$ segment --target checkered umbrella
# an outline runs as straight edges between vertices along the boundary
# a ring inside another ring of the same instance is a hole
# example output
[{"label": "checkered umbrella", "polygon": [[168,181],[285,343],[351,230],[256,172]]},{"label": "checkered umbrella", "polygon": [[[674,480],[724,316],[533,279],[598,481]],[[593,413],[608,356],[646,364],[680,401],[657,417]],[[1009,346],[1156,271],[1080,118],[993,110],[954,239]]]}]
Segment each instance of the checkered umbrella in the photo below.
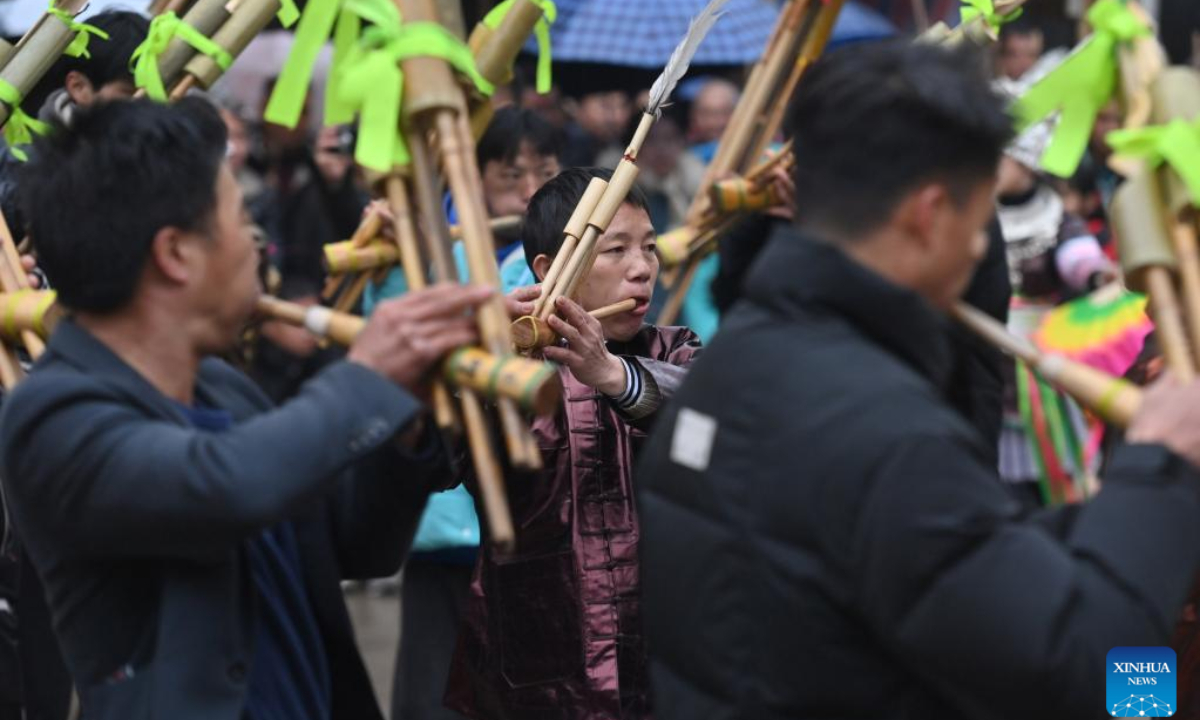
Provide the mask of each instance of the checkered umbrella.
[{"label": "checkered umbrella", "polygon": [[[705,7],[707,0],[557,0],[558,19],[551,29],[553,57],[556,62],[578,62],[650,69],[657,69],[665,65],[676,45],[687,31],[690,20]],[[705,39],[693,61],[694,66],[741,65],[754,62],[762,54],[779,12],[779,4],[771,0],[730,0],[723,16]]]}]

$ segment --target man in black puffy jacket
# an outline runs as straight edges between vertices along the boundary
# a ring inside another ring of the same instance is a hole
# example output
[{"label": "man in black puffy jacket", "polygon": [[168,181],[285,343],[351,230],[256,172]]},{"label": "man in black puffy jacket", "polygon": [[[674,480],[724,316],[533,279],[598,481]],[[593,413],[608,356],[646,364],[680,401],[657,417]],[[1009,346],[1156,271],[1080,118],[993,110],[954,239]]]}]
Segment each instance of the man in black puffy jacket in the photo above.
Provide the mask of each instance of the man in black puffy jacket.
[{"label": "man in black puffy jacket", "polygon": [[993,213],[994,168],[1010,133],[1008,120],[967,52],[888,43],[833,54],[814,66],[800,87],[791,129],[797,148],[797,228],[782,229],[748,275],[745,295],[685,382],[646,448],[639,471],[645,620],[657,720],[780,720],[786,718],[1076,718],[1105,716],[1105,656],[1113,646],[1164,646],[1200,562],[1200,474],[1200,385],[1151,388],[1110,466],[1102,493],[1086,507],[1029,518],[999,484],[991,449],[946,398],[951,362],[946,312],[961,295],[986,247],[983,229]]}]

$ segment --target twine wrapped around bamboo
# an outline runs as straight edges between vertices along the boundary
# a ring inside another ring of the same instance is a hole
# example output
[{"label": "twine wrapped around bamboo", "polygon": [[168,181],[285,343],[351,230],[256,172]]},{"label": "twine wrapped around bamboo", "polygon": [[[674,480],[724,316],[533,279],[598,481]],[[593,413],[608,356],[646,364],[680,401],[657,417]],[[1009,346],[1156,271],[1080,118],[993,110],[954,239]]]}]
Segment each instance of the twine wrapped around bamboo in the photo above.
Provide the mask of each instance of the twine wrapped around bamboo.
[{"label": "twine wrapped around bamboo", "polygon": [[[57,15],[45,13],[18,43],[0,72],[0,80],[14,87],[22,98],[29,94],[75,38],[76,32]],[[70,14],[76,13],[84,3],[80,0],[60,3],[56,6]],[[0,102],[0,127],[7,122],[13,109]]]},{"label": "twine wrapped around bamboo", "polygon": [[1001,323],[970,305],[958,303],[952,312],[956,319],[1002,351],[1023,362],[1049,382],[1073,397],[1105,420],[1119,427],[1127,427],[1140,407],[1142,396],[1140,389],[1127,381],[1061,356],[1043,353],[1027,340],[1011,334]]},{"label": "twine wrapped around bamboo", "polygon": [[[199,0],[182,16],[182,21],[194,28],[206,37],[211,37],[232,17],[228,9],[228,0]],[[158,64],[159,72],[164,84],[168,88],[174,86],[184,69],[197,53],[194,47],[180,38],[173,38],[159,59]]]},{"label": "twine wrapped around bamboo", "polygon": [[[523,410],[541,414],[553,413],[557,408],[561,399],[562,386],[552,365],[512,355],[500,356],[492,355],[479,348],[461,348],[447,357],[442,366],[442,377],[458,386],[470,389],[492,399],[504,398],[517,402]],[[305,306],[268,296],[260,296],[257,307],[260,314],[267,318],[304,328],[319,338],[326,338],[344,346],[351,346],[367,322],[363,317],[337,312],[321,306]],[[4,303],[5,296],[0,294],[0,311],[8,308]]]},{"label": "twine wrapped around bamboo", "polygon": [[[282,7],[280,0],[239,0],[229,17],[212,36],[212,41],[236,59],[259,32],[270,23]],[[207,90],[219,79],[224,70],[211,58],[202,54],[195,54],[184,68],[185,76],[171,93],[172,99],[180,97],[195,83]]]},{"label": "twine wrapped around bamboo", "polygon": [[780,204],[781,200],[773,184],[759,185],[745,178],[738,178],[715,183],[710,189],[710,196],[716,210],[723,213],[757,211],[767,209]]},{"label": "twine wrapped around bamboo", "polygon": [[42,339],[46,340],[64,314],[60,306],[55,304],[56,294],[52,291],[43,291],[27,289],[0,293],[0,331],[6,341],[13,342],[23,341],[22,332],[32,332]]}]

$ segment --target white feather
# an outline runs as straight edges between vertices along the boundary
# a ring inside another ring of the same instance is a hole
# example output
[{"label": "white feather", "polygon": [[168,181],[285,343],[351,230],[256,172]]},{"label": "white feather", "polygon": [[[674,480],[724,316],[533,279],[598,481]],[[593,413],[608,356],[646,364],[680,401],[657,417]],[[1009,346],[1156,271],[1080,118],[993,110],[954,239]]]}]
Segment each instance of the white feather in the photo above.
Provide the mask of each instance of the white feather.
[{"label": "white feather", "polygon": [[691,21],[686,35],[676,47],[663,71],[653,84],[649,94],[647,113],[657,115],[682,77],[686,74],[691,61],[706,35],[721,16],[721,10],[729,0],[711,0],[702,12]]}]

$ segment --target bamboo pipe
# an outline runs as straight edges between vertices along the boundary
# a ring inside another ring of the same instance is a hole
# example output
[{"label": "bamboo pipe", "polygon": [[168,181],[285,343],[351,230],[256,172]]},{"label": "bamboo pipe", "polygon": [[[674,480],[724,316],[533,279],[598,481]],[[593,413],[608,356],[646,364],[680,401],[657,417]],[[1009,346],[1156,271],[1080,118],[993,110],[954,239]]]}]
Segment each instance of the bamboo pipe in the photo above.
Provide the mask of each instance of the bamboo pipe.
[{"label": "bamboo pipe", "polygon": [[[0,71],[0,78],[16,88],[22,98],[28,95],[64,52],[76,35],[66,23],[57,16],[46,12],[24,35],[13,50],[8,60]],[[60,0],[53,6],[73,16],[82,11],[87,0]],[[0,128],[6,124],[13,110],[0,102]]]},{"label": "bamboo pipe", "polygon": [[47,339],[64,316],[63,308],[55,303],[56,294],[49,290],[22,289],[17,291],[0,293],[0,333],[8,340],[26,342],[31,335],[40,339]]},{"label": "bamboo pipe", "polygon": [[[468,391],[461,395],[462,426],[446,384],[438,381],[432,387],[435,421],[444,429],[465,429],[491,541],[503,552],[510,552],[515,546],[515,533],[504,485],[504,479],[493,449],[482,405],[474,393]],[[410,289],[417,290],[426,286],[425,265],[421,258],[419,241],[416,236],[408,194],[403,178],[393,173],[386,182],[386,194],[394,219],[395,240]],[[561,401],[561,385],[555,403]]]},{"label": "bamboo pipe", "polygon": [[[379,268],[387,268],[400,262],[400,254],[395,244],[380,237],[378,233],[366,237],[366,241],[357,244],[353,237],[349,240],[325,245],[324,250],[326,268],[331,274],[340,275]],[[505,231],[520,227],[522,216],[512,215],[490,219],[489,226],[495,231]],[[450,239],[460,239],[461,233],[456,225],[450,225]]]},{"label": "bamboo pipe", "polygon": [[[461,348],[448,355],[441,365],[441,377],[460,386],[496,399],[505,398],[520,403],[523,408],[538,415],[551,414],[559,407],[561,399],[561,385],[552,366],[545,363],[511,355],[497,357],[478,348]],[[265,318],[304,328],[319,338],[327,339],[346,347],[351,346],[367,324],[366,318],[337,312],[321,306],[305,306],[264,295],[257,301],[257,311]]]},{"label": "bamboo pipe", "polygon": [[[386,182],[386,195],[393,214],[396,251],[405,258],[402,267],[410,291],[417,291],[427,287],[424,265],[421,260],[420,247],[413,226],[413,220],[408,198],[408,193],[403,179],[397,175],[391,175]],[[449,392],[444,384],[436,383],[433,390],[433,399],[435,419],[438,425],[445,430],[460,430],[460,425]]]},{"label": "bamboo pipe", "polygon": [[[549,346],[558,342],[559,338],[544,320],[534,315],[520,317],[512,323],[512,333],[515,345],[517,349],[524,352]],[[637,299],[629,298],[623,301],[589,311],[589,315],[598,320],[602,320],[615,315],[633,310],[637,304]]]},{"label": "bamboo pipe", "polygon": [[966,303],[956,303],[951,313],[958,321],[1004,352],[1023,362],[1049,382],[1073,397],[1108,422],[1123,428],[1129,425],[1141,404],[1142,394],[1139,388],[1129,382],[1059,355],[1043,353],[1028,341],[1013,335],[998,321]]},{"label": "bamboo pipe", "polygon": [[[517,0],[494,30],[481,22],[473,30],[468,42],[480,74],[495,86],[507,85],[513,78],[513,65],[525,42],[544,15],[542,8],[527,0]],[[494,108],[490,99],[473,93],[469,103],[470,124],[472,135],[477,141],[484,134],[494,115]]]},{"label": "bamboo pipe", "polygon": [[689,257],[684,266],[683,274],[678,283],[672,290],[667,299],[656,320],[656,324],[662,326],[671,326],[676,322],[685,299],[698,271],[701,258],[694,255]]},{"label": "bamboo pipe", "polygon": [[[195,29],[206,37],[211,37],[231,17],[226,0],[199,0],[181,17],[182,21]],[[173,87],[186,66],[196,53],[196,49],[180,38],[173,38],[158,60],[158,70],[165,87]]]},{"label": "bamboo pipe", "polygon": [[[493,252],[494,245],[482,202],[482,182],[474,162],[474,143],[468,127],[464,93],[444,59],[423,56],[405,59],[401,63],[406,82],[402,113],[409,137],[420,138],[410,149],[418,204],[428,223],[440,207],[433,185],[434,167],[423,141],[433,135],[451,195],[459,211],[470,276],[476,282],[498,287],[498,273]],[[532,436],[513,403],[502,400],[496,404],[510,459],[518,468],[535,469],[541,468],[541,455]],[[484,346],[495,354],[503,354],[512,347],[504,300],[498,296],[479,307],[476,313]],[[402,16],[409,22],[437,21],[436,13],[428,0],[394,0]],[[446,267],[434,270],[451,278],[454,271],[443,231],[435,237],[427,234],[433,261]]]},{"label": "bamboo pipe", "polygon": [[[28,278],[22,265],[7,221],[2,212],[0,212],[0,269],[0,289],[7,293],[13,293],[31,288]],[[41,337],[31,330],[22,330],[19,337],[33,360],[37,360],[45,350],[45,345]]]},{"label": "bamboo pipe", "polygon": [[[225,50],[235,59],[241,54],[256,35],[271,22],[281,7],[280,0],[238,0],[230,12],[230,16],[211,37],[212,41]],[[184,75],[170,92],[171,99],[176,100],[185,96],[188,90],[197,86],[203,89],[211,88],[224,72],[211,57],[196,53],[184,67]]]},{"label": "bamboo pipe", "polygon": [[540,291],[532,313],[534,317],[543,318],[553,288],[557,283],[578,245],[580,239],[586,231],[589,218],[595,210],[608,185],[602,178],[594,177],[589,182],[584,193],[564,228],[564,240],[540,286]]},{"label": "bamboo pipe", "polygon": [[[463,242],[472,281],[499,287],[499,278],[493,250],[494,243],[480,198],[482,182],[474,161],[474,148],[464,114],[442,111],[437,113],[435,123],[448,185],[460,214],[460,224],[463,229]],[[509,456],[516,465],[532,469],[541,469],[541,454],[528,427],[523,421],[512,403],[501,401],[496,406],[508,446]],[[497,295],[480,307],[477,314],[485,347],[495,354],[502,355],[513,347],[506,307],[502,298]]]},{"label": "bamboo pipe", "polygon": [[2,69],[11,57],[16,48],[13,45],[2,39],[0,39],[0,69]]}]

